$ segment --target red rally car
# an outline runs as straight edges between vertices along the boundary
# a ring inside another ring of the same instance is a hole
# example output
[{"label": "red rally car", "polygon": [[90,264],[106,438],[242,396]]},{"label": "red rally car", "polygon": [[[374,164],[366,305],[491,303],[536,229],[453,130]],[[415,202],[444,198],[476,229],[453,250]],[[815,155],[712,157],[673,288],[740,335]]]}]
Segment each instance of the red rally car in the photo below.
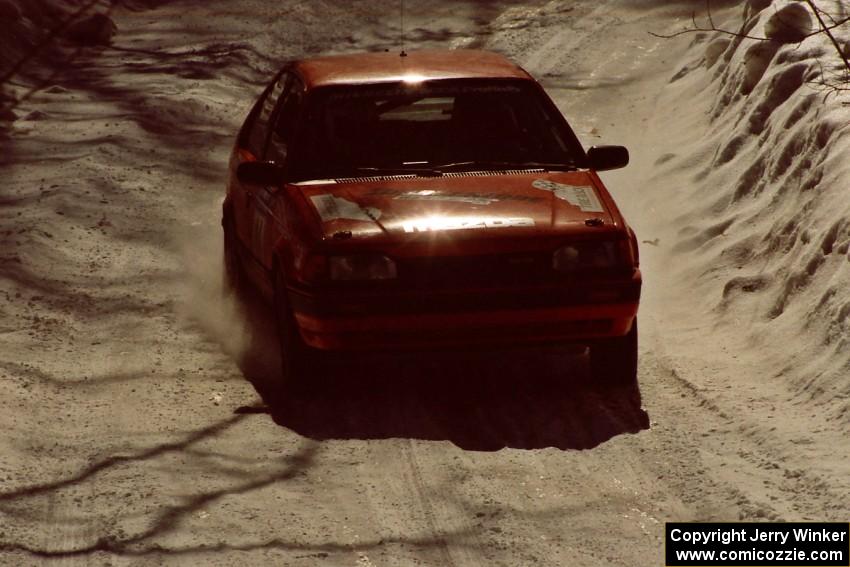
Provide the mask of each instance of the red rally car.
[{"label": "red rally car", "polygon": [[436,50],[405,53],[372,53],[321,57],[290,62],[274,77],[248,115],[232,153],[223,220],[226,275],[234,289],[256,288],[274,308],[282,352],[284,386],[310,380],[312,360],[329,352],[568,341],[589,346],[593,379],[610,383],[631,383],[637,378],[637,314],[641,283],[636,239],[596,172],[626,166],[629,152],[621,146],[598,146],[585,151],[543,88],[524,70],[498,54],[471,50]]}]

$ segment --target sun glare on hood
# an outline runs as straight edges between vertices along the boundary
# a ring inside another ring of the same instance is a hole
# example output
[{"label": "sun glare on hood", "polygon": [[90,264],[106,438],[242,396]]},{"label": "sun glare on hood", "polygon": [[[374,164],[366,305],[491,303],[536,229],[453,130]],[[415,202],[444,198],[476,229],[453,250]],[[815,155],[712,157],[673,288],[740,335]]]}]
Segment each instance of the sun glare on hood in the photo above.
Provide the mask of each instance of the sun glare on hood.
[{"label": "sun glare on hood", "polygon": [[414,73],[408,73],[402,77],[402,82],[409,84],[416,84],[421,83],[427,78],[423,75]]},{"label": "sun glare on hood", "polygon": [[522,227],[533,227],[535,224],[533,218],[523,217],[466,216],[453,216],[432,215],[408,220],[401,224],[405,233],[476,229],[492,229]]}]

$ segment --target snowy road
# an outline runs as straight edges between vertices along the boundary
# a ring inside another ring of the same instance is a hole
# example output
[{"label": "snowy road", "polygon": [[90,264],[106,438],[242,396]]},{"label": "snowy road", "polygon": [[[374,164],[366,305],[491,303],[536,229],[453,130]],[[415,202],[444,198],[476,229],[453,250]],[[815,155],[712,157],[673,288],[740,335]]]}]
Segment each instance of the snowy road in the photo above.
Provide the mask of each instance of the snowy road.
[{"label": "snowy road", "polygon": [[[357,368],[340,368],[341,388],[326,399],[305,399],[272,419],[257,392],[275,371],[274,348],[262,317],[249,326],[239,307],[220,293],[220,209],[226,162],[236,129],[268,76],[285,59],[298,54],[397,47],[395,3],[322,2],[185,1],[113,12],[118,29],[113,48],[81,53],[21,108],[30,114],[15,123],[4,169],[1,275],[2,322],[0,444],[0,565],[310,565],[369,566],[662,565],[664,521],[848,520],[850,485],[846,422],[777,383],[757,350],[711,314],[702,287],[690,286],[700,265],[670,251],[684,207],[671,213],[676,188],[692,182],[706,156],[682,154],[682,144],[701,124],[712,101],[689,97],[700,84],[685,76],[696,67],[690,37],[661,41],[646,32],[675,30],[688,22],[692,3],[615,0],[562,2],[419,2],[407,12],[407,47],[477,47],[504,52],[539,77],[586,144],[623,143],[632,148],[633,164],[604,178],[641,238],[646,290],[641,308],[640,391],[602,391],[587,385],[582,365],[568,353],[550,349],[432,356],[366,357]],[[736,17],[738,7],[717,16]]]}]

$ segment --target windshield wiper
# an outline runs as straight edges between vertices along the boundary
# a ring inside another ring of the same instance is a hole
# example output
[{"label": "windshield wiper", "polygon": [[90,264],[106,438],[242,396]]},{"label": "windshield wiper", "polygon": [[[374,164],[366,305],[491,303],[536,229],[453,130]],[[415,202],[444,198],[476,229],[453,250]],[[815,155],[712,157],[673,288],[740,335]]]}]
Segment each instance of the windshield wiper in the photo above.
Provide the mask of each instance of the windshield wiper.
[{"label": "windshield wiper", "polygon": [[336,178],[403,175],[427,177],[439,177],[448,172],[459,170],[475,171],[486,170],[520,170],[537,169],[551,171],[572,171],[577,169],[576,165],[568,163],[525,161],[520,162],[510,161],[496,161],[470,160],[424,167],[394,166],[360,166],[343,168],[341,174],[332,176]]},{"label": "windshield wiper", "polygon": [[384,167],[368,166],[360,166],[358,167],[346,168],[346,172],[353,172],[355,175],[345,175],[345,177],[370,176],[395,175],[408,175],[428,177],[437,177],[442,175],[442,172],[434,168],[411,167],[397,166]]},{"label": "windshield wiper", "polygon": [[438,172],[443,172],[469,168],[482,169],[513,169],[517,170],[528,169],[538,169],[558,171],[570,171],[578,169],[576,165],[569,163],[541,162],[533,161],[497,161],[475,160],[464,161],[438,165],[432,168]]}]

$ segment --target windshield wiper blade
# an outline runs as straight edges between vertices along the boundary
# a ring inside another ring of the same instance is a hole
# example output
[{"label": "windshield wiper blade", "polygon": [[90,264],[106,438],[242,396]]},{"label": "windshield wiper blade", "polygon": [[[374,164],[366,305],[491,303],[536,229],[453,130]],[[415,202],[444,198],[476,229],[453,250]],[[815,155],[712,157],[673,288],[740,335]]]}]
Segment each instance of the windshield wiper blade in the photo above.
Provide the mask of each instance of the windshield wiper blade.
[{"label": "windshield wiper blade", "polygon": [[517,170],[538,169],[552,171],[570,171],[578,169],[576,165],[569,163],[544,162],[528,161],[523,162],[505,161],[470,160],[437,165],[430,167],[382,166],[359,166],[346,168],[338,175],[334,175],[335,178],[404,175],[427,177],[440,177],[446,172],[457,170]]},{"label": "windshield wiper blade", "polygon": [[356,174],[367,174],[367,176],[396,175],[408,175],[430,177],[437,177],[442,175],[442,172],[434,168],[408,167],[399,166],[393,167],[359,166],[348,169],[348,171],[356,172]]},{"label": "windshield wiper blade", "polygon": [[578,169],[576,165],[571,163],[540,162],[532,161],[523,161],[519,162],[509,161],[496,161],[470,160],[439,165],[432,168],[438,172],[451,171],[457,169],[463,169],[469,167],[485,169],[513,169],[517,170],[528,169],[537,169],[561,171],[570,171]]}]

